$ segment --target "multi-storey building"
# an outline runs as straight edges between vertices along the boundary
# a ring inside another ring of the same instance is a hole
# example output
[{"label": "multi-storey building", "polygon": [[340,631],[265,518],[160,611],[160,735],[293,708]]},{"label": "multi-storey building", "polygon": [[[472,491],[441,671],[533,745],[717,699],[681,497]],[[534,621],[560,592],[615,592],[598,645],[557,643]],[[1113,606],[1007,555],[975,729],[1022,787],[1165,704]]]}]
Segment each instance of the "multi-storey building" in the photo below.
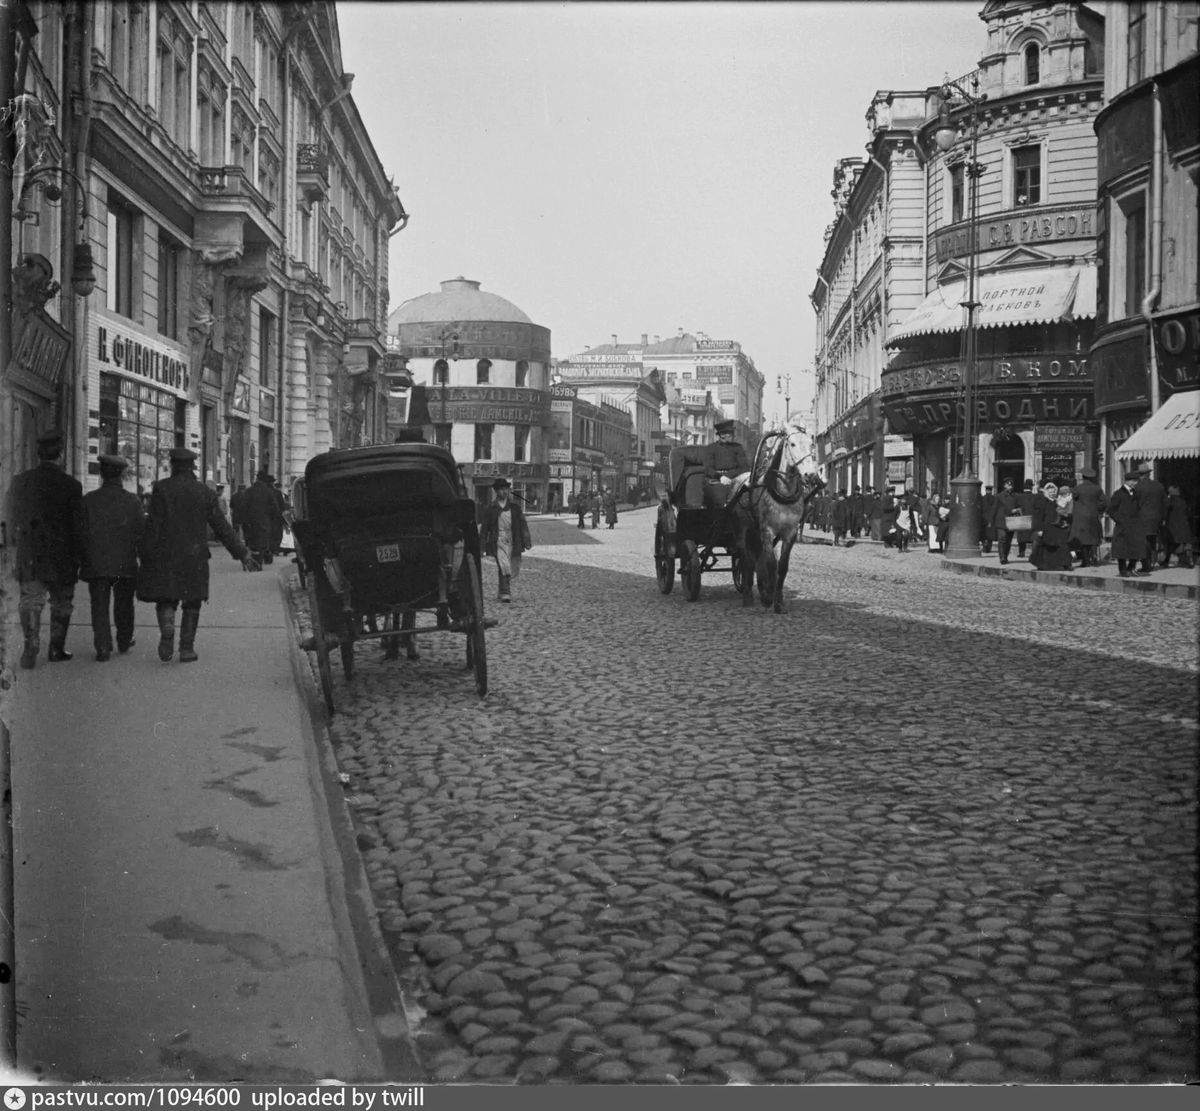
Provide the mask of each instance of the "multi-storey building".
[{"label": "multi-storey building", "polygon": [[264,468],[288,482],[318,451],[384,437],[387,389],[376,369],[384,351],[389,233],[407,219],[359,118],[342,65],[333,3],[98,1],[28,6],[42,61],[22,74],[25,90],[55,110],[60,140],[46,143],[35,186],[13,201],[44,228],[53,227],[56,194],[79,206],[83,243],[94,261],[96,292],[75,312],[70,358],[49,405],[32,414],[36,424],[61,426],[68,440],[71,471],[94,486],[97,454],[116,452],[130,459],[138,487],[144,490],[168,470],[168,449],[181,444],[197,451],[204,480],[242,485]]},{"label": "multi-storey building", "polygon": [[1164,483],[1178,483],[1193,508],[1200,494],[1196,458],[1200,453],[1200,278],[1200,219],[1197,182],[1200,177],[1200,58],[1197,41],[1200,6],[1196,2],[1116,3],[1110,4],[1105,48],[1105,107],[1095,120],[1099,156],[1098,185],[1101,261],[1097,334],[1091,347],[1096,411],[1101,420],[1102,464],[1108,490],[1120,484],[1124,465],[1153,460]]},{"label": "multi-storey building", "polygon": [[510,480],[515,495],[529,504],[545,504],[549,478],[545,432],[551,421],[551,399],[549,391],[550,329],[534,324],[522,310],[503,297],[481,290],[479,282],[460,277],[442,282],[440,291],[406,300],[390,314],[387,328],[396,341],[392,349],[403,362],[414,386],[405,402],[407,423],[425,427],[427,437],[449,449],[462,464],[463,473],[481,505],[491,500],[491,485],[499,476]]},{"label": "multi-storey building", "polygon": [[632,456],[634,438],[632,416],[626,405],[607,399],[594,403],[581,396],[577,386],[564,383],[551,385],[551,423],[548,431],[551,480],[548,492],[559,506],[567,505],[571,496],[581,497],[607,486],[622,499],[627,495],[631,484],[626,463]]},{"label": "multi-storey building", "polygon": [[[1096,461],[1099,440],[1089,356],[1096,311],[1095,121],[1102,103],[1104,19],[1081,3],[990,0],[980,14],[987,26],[987,51],[977,71],[956,82],[973,98],[985,97],[976,114],[960,96],[943,103],[939,87],[928,90],[927,119],[916,134],[926,155],[925,254],[926,298],[885,339],[894,354],[882,375],[882,403],[890,432],[912,436],[917,487],[945,489],[964,466],[964,311],[972,255],[978,264],[976,332],[975,437],[971,449],[984,485],[1046,477],[1073,482],[1078,468]],[[958,130],[958,141],[944,152],[934,140],[934,132],[948,125]],[[971,135],[977,118],[978,159],[972,173]],[[977,220],[972,221],[971,190],[978,189]]]},{"label": "multi-storey building", "polygon": [[924,293],[924,223],[922,210],[925,159],[914,132],[924,122],[926,107],[924,92],[878,92],[866,116],[871,132],[869,159],[840,159],[834,170],[835,219],[827,231],[825,252],[810,299],[817,314],[814,409],[817,454],[832,488],[850,491],[855,484],[871,489],[887,481],[900,482],[914,471],[911,437],[885,435],[880,389],[882,371],[887,361],[885,342],[890,332],[920,301]]}]

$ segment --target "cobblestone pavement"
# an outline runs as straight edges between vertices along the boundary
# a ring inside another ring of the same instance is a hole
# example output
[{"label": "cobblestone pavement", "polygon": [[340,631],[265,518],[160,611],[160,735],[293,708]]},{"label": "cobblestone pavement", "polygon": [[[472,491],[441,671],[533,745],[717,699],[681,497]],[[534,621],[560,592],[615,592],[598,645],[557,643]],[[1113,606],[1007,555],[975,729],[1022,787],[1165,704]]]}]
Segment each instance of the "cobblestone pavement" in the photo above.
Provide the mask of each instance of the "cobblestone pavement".
[{"label": "cobblestone pavement", "polygon": [[[386,939],[419,1020],[418,1049],[430,1079],[540,1083],[649,1082],[1155,1082],[1196,1080],[1196,605],[1190,602],[952,576],[924,554],[806,546],[793,553],[788,614],[742,607],[727,570],[706,575],[698,602],[658,594],[650,555],[653,513],[625,513],[616,530],[579,533],[569,521],[540,520],[510,607],[487,603],[502,624],[487,635],[491,694],[476,698],[461,636],[424,637],[421,661],[382,662],[375,644],[359,646],[352,689],[337,675],[341,707],[331,731]],[[495,597],[495,567],[486,568],[485,594]]]}]

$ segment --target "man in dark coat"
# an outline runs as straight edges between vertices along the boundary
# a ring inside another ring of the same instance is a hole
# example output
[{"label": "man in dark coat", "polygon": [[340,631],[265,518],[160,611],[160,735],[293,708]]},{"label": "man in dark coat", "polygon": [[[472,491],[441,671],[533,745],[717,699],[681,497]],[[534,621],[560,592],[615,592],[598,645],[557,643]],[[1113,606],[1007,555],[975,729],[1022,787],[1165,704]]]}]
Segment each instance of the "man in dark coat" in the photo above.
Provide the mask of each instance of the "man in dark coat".
[{"label": "man in dark coat", "polygon": [[881,504],[882,496],[879,490],[869,490],[864,497],[864,527],[872,540],[882,540],[881,521]]},{"label": "man in dark coat", "polygon": [[1164,535],[1164,553],[1160,565],[1163,569],[1169,566],[1171,556],[1175,550],[1179,550],[1178,566],[1190,569],[1194,567],[1193,549],[1194,539],[1190,524],[1187,502],[1182,496],[1179,485],[1171,485],[1167,487],[1168,497],[1167,520]]},{"label": "man in dark coat", "polygon": [[272,564],[276,531],[282,536],[282,514],[269,473],[264,470],[258,472],[256,480],[245,492],[245,497],[242,503],[243,533],[245,543],[257,562],[264,564]]},{"label": "man in dark coat", "polygon": [[64,472],[59,463],[63,445],[61,434],[52,431],[37,437],[38,466],[16,475],[11,485],[8,518],[14,524],[16,543],[15,577],[21,588],[18,609],[25,641],[19,665],[25,669],[34,669],[39,651],[42,613],[48,598],[51,618],[48,660],[52,662],[69,661],[73,656],[64,649],[73,608],[74,587],[78,577],[82,490],[80,482]]},{"label": "man in dark coat", "polygon": [[1014,534],[1005,527],[1005,518],[1018,514],[1018,497],[1014,490],[1014,484],[1012,478],[1004,478],[1000,494],[996,495],[992,511],[991,524],[997,538],[1000,565],[1008,564]]},{"label": "man in dark coat", "polygon": [[981,522],[982,550],[983,554],[990,554],[995,536],[995,532],[992,520],[996,501],[996,497],[993,486],[989,485],[985,489],[981,502]]},{"label": "man in dark coat", "polygon": [[744,447],[734,440],[736,426],[734,420],[723,420],[714,424],[718,440],[708,445],[705,451],[706,463],[706,479],[721,481],[723,485],[731,485],[734,479],[748,472],[751,465]]},{"label": "man in dark coat", "polygon": [[234,490],[230,499],[231,524],[234,530],[240,536],[244,535],[244,510],[247,488],[243,487]]},{"label": "man in dark coat", "polygon": [[149,516],[143,538],[137,592],[138,599],[155,604],[160,633],[158,656],[165,663],[174,655],[175,612],[182,602],[179,660],[183,663],[198,660],[194,645],[201,604],[208,599],[210,551],[205,530],[209,525],[233,557],[249,572],[260,568],[219,510],[215,493],[195,477],[195,452],[175,447],[170,453],[172,476],[155,483]]},{"label": "man in dark coat", "polygon": [[850,506],[843,491],[837,491],[831,512],[831,520],[834,546],[842,546],[842,540],[847,532]]},{"label": "man in dark coat", "polygon": [[1082,566],[1099,566],[1097,550],[1103,539],[1101,516],[1105,511],[1107,503],[1103,490],[1096,482],[1096,471],[1088,466],[1080,470],[1080,480],[1072,489],[1074,504],[1070,533],[1070,542],[1078,549]]},{"label": "man in dark coat", "polygon": [[[1018,514],[1031,516],[1040,496],[1034,489],[1033,479],[1025,479],[1023,491],[1016,495]],[[1018,558],[1024,558],[1026,554],[1026,548],[1032,538],[1032,530],[1018,530],[1015,535],[1018,545]]]},{"label": "man in dark coat", "polygon": [[1154,478],[1152,464],[1146,462],[1137,469],[1140,479],[1134,492],[1138,500],[1139,524],[1145,539],[1146,547],[1142,557],[1142,574],[1150,574],[1154,568],[1160,532],[1166,520],[1168,495],[1165,487]]},{"label": "man in dark coat", "polygon": [[1114,521],[1115,529],[1112,541],[1112,555],[1117,560],[1119,576],[1124,578],[1133,577],[1136,571],[1136,564],[1145,556],[1145,535],[1141,532],[1138,501],[1135,490],[1141,477],[1137,471],[1130,471],[1125,475],[1123,485],[1115,491],[1108,503],[1106,513]]},{"label": "man in dark coat", "polygon": [[282,540],[286,525],[285,514],[288,510],[288,502],[280,484],[274,477],[269,475],[268,479],[274,496],[278,513],[274,520],[271,541],[271,553],[282,553]]},{"label": "man in dark coat", "polygon": [[145,517],[140,498],[134,493],[123,488],[122,477],[129,464],[122,456],[103,455],[98,458],[102,487],[82,497],[83,546],[80,578],[88,582],[91,606],[91,621],[97,662],[105,662],[111,658],[113,642],[110,608],[116,625],[116,647],[121,654],[134,645],[134,602],[138,572],[137,551],[144,529]]}]

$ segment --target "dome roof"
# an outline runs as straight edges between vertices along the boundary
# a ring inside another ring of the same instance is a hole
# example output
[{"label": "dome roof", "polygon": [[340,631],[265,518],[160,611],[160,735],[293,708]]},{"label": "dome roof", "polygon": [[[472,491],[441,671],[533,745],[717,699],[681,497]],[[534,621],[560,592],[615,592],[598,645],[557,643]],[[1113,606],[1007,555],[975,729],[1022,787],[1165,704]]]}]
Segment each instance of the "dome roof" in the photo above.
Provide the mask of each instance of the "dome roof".
[{"label": "dome roof", "polygon": [[511,302],[497,295],[480,291],[480,282],[460,277],[440,282],[441,291],[422,295],[404,302],[389,315],[388,329],[393,335],[399,326],[416,323],[473,321],[486,322],[515,322],[532,324],[530,318]]}]

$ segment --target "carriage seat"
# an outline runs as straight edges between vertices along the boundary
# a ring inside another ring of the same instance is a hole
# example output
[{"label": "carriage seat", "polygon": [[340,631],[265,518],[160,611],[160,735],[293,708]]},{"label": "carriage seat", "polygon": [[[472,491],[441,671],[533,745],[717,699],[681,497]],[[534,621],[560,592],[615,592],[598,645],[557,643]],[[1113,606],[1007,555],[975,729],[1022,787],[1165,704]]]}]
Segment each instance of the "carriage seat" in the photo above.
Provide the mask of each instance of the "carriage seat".
[{"label": "carriage seat", "polygon": [[702,445],[672,447],[668,457],[668,474],[671,504],[699,509],[704,503],[705,472],[707,465],[707,451]]}]

